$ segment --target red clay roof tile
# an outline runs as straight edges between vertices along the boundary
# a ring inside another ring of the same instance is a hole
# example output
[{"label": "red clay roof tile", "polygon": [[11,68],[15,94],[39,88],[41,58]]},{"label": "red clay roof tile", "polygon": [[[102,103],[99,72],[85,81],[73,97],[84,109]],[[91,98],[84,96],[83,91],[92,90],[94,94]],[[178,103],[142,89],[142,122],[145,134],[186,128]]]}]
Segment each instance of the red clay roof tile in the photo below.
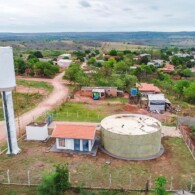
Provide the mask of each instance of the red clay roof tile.
[{"label": "red clay roof tile", "polygon": [[95,136],[96,128],[96,126],[88,126],[82,125],[64,124],[57,124],[54,129],[52,133],[51,137],[58,138],[81,139],[89,139],[93,140]]}]

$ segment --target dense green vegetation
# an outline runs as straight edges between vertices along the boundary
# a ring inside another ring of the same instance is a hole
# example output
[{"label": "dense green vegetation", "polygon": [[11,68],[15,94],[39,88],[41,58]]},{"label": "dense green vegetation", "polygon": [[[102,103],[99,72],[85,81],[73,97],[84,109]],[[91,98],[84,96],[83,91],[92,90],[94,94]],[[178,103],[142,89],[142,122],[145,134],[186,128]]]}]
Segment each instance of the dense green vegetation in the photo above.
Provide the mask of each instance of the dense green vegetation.
[{"label": "dense green vegetation", "polygon": [[[66,71],[64,78],[67,79],[80,86],[112,86],[117,87],[122,90],[129,92],[130,88],[135,86],[136,82],[144,82],[153,83],[161,88],[163,92],[167,93],[170,91],[171,95],[173,93],[177,98],[183,101],[194,104],[195,102],[195,86],[192,71],[188,68],[195,67],[195,61],[193,61],[191,53],[194,49],[192,48],[187,50],[175,48],[167,48],[165,49],[145,50],[133,51],[127,50],[121,51],[113,50],[106,52],[103,58],[102,52],[96,50],[81,52],[83,51],[75,52],[76,55],[81,55],[87,59],[87,63],[88,65],[87,70],[81,68],[80,64],[75,63],[70,66]],[[175,69],[167,73],[163,73],[162,69],[167,63],[171,63],[175,65]],[[148,62],[156,59],[164,59],[163,63],[159,66],[147,65]],[[135,60],[135,57],[144,53],[148,54]],[[178,53],[176,52],[180,52],[182,57],[174,56],[173,57],[173,53]],[[186,80],[175,80],[174,77],[184,78]],[[184,52],[187,57],[183,57],[182,54]],[[171,59],[171,62],[168,60]]]},{"label": "dense green vegetation", "polygon": [[44,62],[38,61],[40,60],[36,57],[39,57],[43,55],[41,53],[37,51],[32,54],[29,55],[27,60],[25,60],[21,58],[16,58],[15,61],[15,69],[16,73],[22,75],[39,76],[48,77],[52,77],[57,73],[59,72],[59,67],[55,65],[52,64],[52,62]]}]

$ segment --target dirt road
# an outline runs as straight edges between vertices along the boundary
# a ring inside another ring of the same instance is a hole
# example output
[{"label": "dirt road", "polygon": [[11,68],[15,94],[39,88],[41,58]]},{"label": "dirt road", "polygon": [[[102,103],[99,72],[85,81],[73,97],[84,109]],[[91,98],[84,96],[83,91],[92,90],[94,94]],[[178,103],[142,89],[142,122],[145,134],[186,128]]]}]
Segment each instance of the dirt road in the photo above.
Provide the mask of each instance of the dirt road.
[{"label": "dirt road", "polygon": [[[30,111],[26,113],[25,113],[19,117],[20,129],[24,131],[25,127],[25,126],[44,113],[56,107],[62,103],[66,100],[68,93],[68,88],[63,84],[65,83],[62,78],[64,73],[61,73],[58,75],[53,79],[49,79],[27,78],[28,79],[23,78],[21,79],[30,80],[43,81],[51,83],[53,85],[54,89],[52,93],[38,105],[37,106],[37,107]],[[2,142],[6,137],[5,122],[3,121],[1,122],[0,123],[0,142]],[[16,119],[17,132],[19,132],[18,123],[18,119]]]}]

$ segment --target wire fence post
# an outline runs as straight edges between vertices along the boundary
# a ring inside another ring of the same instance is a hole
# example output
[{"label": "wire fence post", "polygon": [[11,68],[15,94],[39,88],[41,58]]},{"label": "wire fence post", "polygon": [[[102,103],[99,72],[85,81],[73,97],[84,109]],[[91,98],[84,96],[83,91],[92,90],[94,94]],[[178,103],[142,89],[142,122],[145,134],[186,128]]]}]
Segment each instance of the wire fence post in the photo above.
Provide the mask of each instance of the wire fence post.
[{"label": "wire fence post", "polygon": [[173,186],[173,175],[171,178],[170,191],[172,190]]},{"label": "wire fence post", "polygon": [[7,171],[7,176],[8,184],[10,184],[10,179],[9,168]]},{"label": "wire fence post", "polygon": [[109,188],[111,188],[112,184],[112,177],[110,173],[109,180]]},{"label": "wire fence post", "polygon": [[132,177],[131,179],[131,173],[129,176],[129,189],[131,189],[131,181]]},{"label": "wire fence post", "polygon": [[190,188],[190,192],[192,192],[193,188],[193,180],[191,176]]},{"label": "wire fence post", "polygon": [[71,175],[69,170],[69,175],[68,180],[70,184],[71,182]]},{"label": "wire fence post", "polygon": [[28,185],[30,186],[31,185],[30,182],[30,171],[28,169]]},{"label": "wire fence post", "polygon": [[152,178],[150,174],[149,181],[149,189],[152,189]]}]

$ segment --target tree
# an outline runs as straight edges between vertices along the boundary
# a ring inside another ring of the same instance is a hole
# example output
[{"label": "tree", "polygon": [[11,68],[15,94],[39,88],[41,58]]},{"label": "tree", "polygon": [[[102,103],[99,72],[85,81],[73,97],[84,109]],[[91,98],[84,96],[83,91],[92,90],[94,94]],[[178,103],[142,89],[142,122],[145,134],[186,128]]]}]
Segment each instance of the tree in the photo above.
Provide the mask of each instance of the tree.
[{"label": "tree", "polygon": [[116,72],[120,72],[123,73],[128,71],[129,70],[129,66],[123,61],[119,61],[121,62],[118,62],[114,64],[114,68]]},{"label": "tree", "polygon": [[96,61],[95,57],[91,57],[88,61],[87,64],[92,65],[96,63]]},{"label": "tree", "polygon": [[16,73],[20,74],[24,74],[27,67],[27,66],[26,62],[22,59],[20,58],[16,58],[18,59],[15,59],[14,63],[15,61],[15,69]]},{"label": "tree", "polygon": [[143,64],[148,65],[146,64],[150,61],[149,60],[147,56],[143,56],[139,61],[139,64]]},{"label": "tree", "polygon": [[112,56],[117,56],[117,50],[112,50],[108,53]]},{"label": "tree", "polygon": [[192,82],[189,87],[185,88],[184,91],[184,96],[188,102],[193,103],[195,103],[195,82]]},{"label": "tree", "polygon": [[123,91],[124,90],[128,92],[130,91],[130,88],[135,87],[135,86],[137,82],[138,81],[136,76],[132,75],[125,75],[125,77],[124,75],[122,79],[124,83]]},{"label": "tree", "polygon": [[40,75],[48,77],[52,77],[53,76],[57,73],[59,72],[59,67],[48,62],[40,62],[40,61],[34,64],[34,71],[36,75]]},{"label": "tree", "polygon": [[167,182],[166,178],[162,176],[158,177],[155,181],[155,190],[154,188],[155,192],[155,195],[165,195],[169,194],[166,192],[165,185]]},{"label": "tree", "polygon": [[180,76],[187,77],[191,77],[192,75],[192,73],[190,69],[185,69],[183,70],[182,70],[179,72]]},{"label": "tree", "polygon": [[190,83],[189,81],[185,80],[181,80],[179,81],[175,84],[174,88],[173,88],[175,92],[179,94],[179,97],[183,96],[184,92],[184,89],[189,87]]},{"label": "tree", "polygon": [[84,86],[89,85],[90,81],[86,74],[85,74],[83,70],[82,71],[79,64],[71,64],[68,69],[67,69],[65,73],[64,78],[76,83],[79,83],[80,86]]},{"label": "tree", "polygon": [[44,194],[51,195],[63,195],[64,193],[71,185],[69,181],[69,176],[68,165],[66,164],[64,165],[60,164],[55,166],[55,170],[53,173],[47,174],[43,176],[42,181],[38,188],[38,195],[46,195]]},{"label": "tree", "polygon": [[175,66],[183,65],[184,63],[184,62],[183,58],[177,56],[173,56],[172,59],[172,64]]},{"label": "tree", "polygon": [[41,52],[40,51],[36,51],[32,54],[36,57],[39,58],[43,58],[43,56]]},{"label": "tree", "polygon": [[154,73],[156,69],[154,66],[150,66],[142,64],[142,65],[138,67],[135,71],[135,75],[140,79],[141,78],[147,78],[148,75],[150,75]]}]

